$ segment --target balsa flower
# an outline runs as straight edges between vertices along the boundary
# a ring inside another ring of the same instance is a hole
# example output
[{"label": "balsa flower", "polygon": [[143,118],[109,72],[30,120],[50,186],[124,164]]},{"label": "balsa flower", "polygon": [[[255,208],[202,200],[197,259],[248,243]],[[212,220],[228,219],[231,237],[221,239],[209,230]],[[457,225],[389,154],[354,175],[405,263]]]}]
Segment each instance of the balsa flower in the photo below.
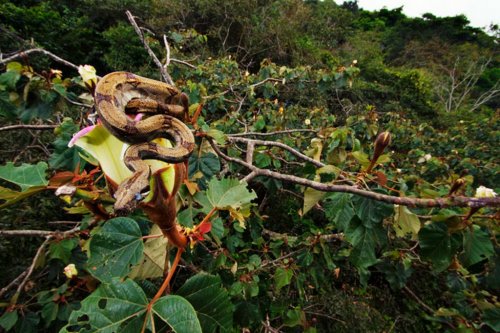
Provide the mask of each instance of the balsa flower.
[{"label": "balsa flower", "polygon": [[75,276],[77,276],[78,272],[76,268],[75,264],[69,264],[64,268],[63,272],[68,279],[70,279],[74,277]]},{"label": "balsa flower", "polygon": [[479,186],[476,190],[475,197],[478,198],[493,198],[497,196],[497,193],[493,191],[495,190],[482,186]]}]

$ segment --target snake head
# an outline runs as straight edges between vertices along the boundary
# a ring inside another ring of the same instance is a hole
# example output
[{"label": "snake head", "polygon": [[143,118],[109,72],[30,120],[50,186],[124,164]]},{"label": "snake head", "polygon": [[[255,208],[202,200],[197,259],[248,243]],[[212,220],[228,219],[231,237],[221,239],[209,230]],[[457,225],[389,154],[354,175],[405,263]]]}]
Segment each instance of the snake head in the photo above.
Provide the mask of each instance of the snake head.
[{"label": "snake head", "polygon": [[116,200],[114,207],[115,213],[120,216],[122,216],[130,214],[144,198],[149,190],[149,184],[150,170],[148,168],[143,171],[134,173],[131,177],[124,181],[118,188],[114,196]]}]

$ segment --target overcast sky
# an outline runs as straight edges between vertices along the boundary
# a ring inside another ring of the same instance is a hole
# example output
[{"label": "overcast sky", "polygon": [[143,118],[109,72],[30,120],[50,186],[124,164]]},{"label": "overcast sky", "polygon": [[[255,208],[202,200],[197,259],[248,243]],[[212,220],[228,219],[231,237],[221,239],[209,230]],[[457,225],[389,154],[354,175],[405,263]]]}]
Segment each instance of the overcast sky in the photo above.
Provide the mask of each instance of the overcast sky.
[{"label": "overcast sky", "polygon": [[[429,12],[439,17],[448,16],[453,16],[463,14],[468,18],[471,23],[470,25],[475,27],[486,28],[492,23],[496,24],[500,24],[500,0],[358,0],[358,4],[361,8],[369,10],[378,10],[386,6],[389,10],[403,6],[403,11],[405,15],[412,17],[419,17],[424,13]],[[341,1],[336,2],[341,4]]]}]

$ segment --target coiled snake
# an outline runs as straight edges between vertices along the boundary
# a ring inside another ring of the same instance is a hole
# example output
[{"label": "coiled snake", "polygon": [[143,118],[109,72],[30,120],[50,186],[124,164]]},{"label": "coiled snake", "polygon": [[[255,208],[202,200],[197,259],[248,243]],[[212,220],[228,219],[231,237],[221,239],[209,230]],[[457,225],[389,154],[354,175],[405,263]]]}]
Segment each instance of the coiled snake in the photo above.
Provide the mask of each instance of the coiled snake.
[{"label": "coiled snake", "polygon": [[[114,207],[117,214],[125,214],[133,210],[144,196],[144,192],[149,188],[149,180],[151,173],[149,165],[145,163],[144,159],[155,159],[164,161],[168,163],[180,163],[186,161],[194,147],[194,137],[191,131],[181,119],[188,116],[188,97],[171,85],[125,72],[114,72],[105,76],[98,82],[95,92],[95,104],[102,124],[117,138],[132,145],[125,151],[124,161],[127,167],[133,172],[132,176],[120,184],[115,194],[116,201]],[[150,141],[156,138],[165,138],[171,140],[173,144],[172,148],[164,147]],[[135,120],[129,117],[126,113],[143,113],[150,116],[140,120]]]}]

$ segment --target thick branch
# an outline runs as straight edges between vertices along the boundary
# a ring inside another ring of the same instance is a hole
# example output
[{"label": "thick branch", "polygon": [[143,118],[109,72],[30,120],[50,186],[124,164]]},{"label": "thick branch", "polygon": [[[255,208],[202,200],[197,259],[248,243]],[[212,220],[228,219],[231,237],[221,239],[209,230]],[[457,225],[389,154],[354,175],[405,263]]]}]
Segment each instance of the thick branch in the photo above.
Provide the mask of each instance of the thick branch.
[{"label": "thick branch", "polygon": [[248,168],[255,176],[264,176],[308,187],[325,192],[338,192],[351,193],[375,200],[410,207],[439,207],[443,208],[450,207],[472,207],[476,208],[487,207],[500,207],[500,198],[476,198],[459,196],[444,198],[428,199],[405,197],[399,197],[377,193],[371,191],[365,190],[349,185],[338,185],[326,184],[295,176],[281,173],[266,169],[261,169],[236,158],[230,157],[223,153],[218,146],[214,143],[212,139],[207,138],[212,147],[217,154],[228,162],[232,162]]},{"label": "thick branch", "polygon": [[234,137],[255,136],[270,136],[287,134],[301,132],[307,132],[316,133],[319,131],[312,129],[289,129],[291,130],[286,130],[271,132],[264,133],[256,132],[251,132],[241,133],[229,134],[226,136],[230,137]]}]

